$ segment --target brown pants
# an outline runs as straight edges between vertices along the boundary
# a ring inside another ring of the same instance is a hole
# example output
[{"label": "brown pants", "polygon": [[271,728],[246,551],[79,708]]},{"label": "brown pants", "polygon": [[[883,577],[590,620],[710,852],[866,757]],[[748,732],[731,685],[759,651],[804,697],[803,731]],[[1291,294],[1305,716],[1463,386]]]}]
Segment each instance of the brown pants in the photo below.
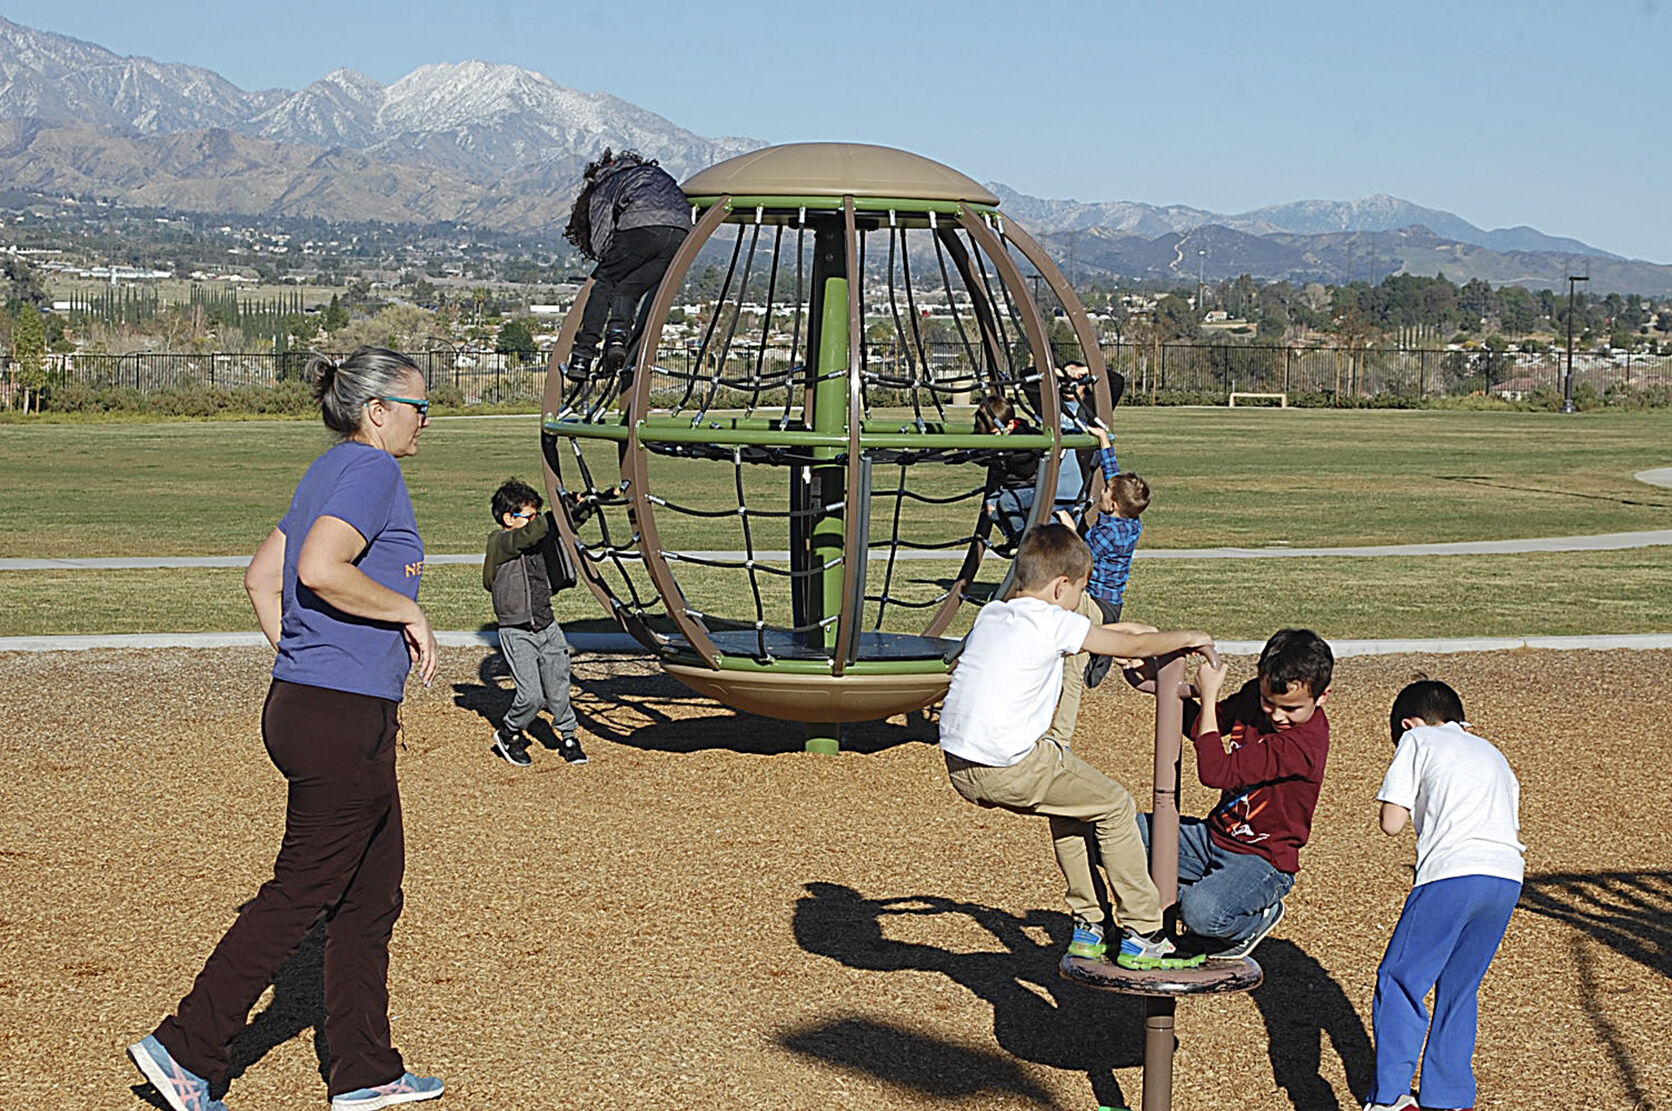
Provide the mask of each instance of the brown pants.
[{"label": "brown pants", "polygon": [[164,1020],[154,1034],[180,1065],[216,1083],[229,1069],[228,1043],[244,1028],[249,1010],[323,913],[327,916],[324,958],[325,1034],[331,1053],[329,1092],[334,1095],[395,1080],[405,1072],[400,1054],[391,1046],[387,987],[388,945],[403,903],[404,839],[395,765],[398,703],[388,700],[274,680],[263,710],[263,737],[269,756],[289,782],[286,827],[271,879],[260,888],[219,943],[174,1015]]},{"label": "brown pants", "polygon": [[1147,870],[1147,858],[1139,832],[1133,800],[1125,788],[1053,740],[1041,739],[1021,762],[1008,768],[973,764],[949,753],[945,757],[953,787],[965,800],[1022,814],[1042,814],[1050,819],[1056,858],[1066,882],[1066,900],[1074,916],[1098,924],[1105,917],[1097,896],[1089,845],[1094,841],[1119,923],[1145,934],[1162,926],[1159,896]]}]

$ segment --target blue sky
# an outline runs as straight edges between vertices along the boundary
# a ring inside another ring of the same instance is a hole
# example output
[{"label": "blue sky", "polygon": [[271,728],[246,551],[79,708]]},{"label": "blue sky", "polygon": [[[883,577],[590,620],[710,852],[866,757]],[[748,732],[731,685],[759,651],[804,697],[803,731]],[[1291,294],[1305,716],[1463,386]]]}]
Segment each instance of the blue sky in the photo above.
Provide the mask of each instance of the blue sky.
[{"label": "blue sky", "polygon": [[1310,197],[1343,200],[1380,192],[1455,213],[1486,229],[1524,224],[1632,257],[1672,263],[1672,222],[1665,204],[1672,162],[1666,131],[1672,98],[1672,0],[1462,0],[1391,3],[1134,3],[1072,0],[1000,5],[912,0],[849,0],[819,5],[767,0],[541,3],[524,0],[306,0],[234,5],[183,0],[9,0],[5,17],[131,54],[210,67],[244,88],[299,88],[337,67],[350,66],[386,84],[424,63],[478,59],[532,68],[571,88],[615,94],[703,135],[743,135],[771,142],[848,139],[903,147],[1040,197],[1187,205],[1228,213]]}]

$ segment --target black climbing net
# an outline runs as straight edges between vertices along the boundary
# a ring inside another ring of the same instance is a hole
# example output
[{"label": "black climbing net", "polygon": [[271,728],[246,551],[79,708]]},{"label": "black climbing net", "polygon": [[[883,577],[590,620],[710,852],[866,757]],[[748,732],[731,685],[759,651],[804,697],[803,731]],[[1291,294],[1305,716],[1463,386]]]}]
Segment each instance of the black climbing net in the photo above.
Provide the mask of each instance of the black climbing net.
[{"label": "black climbing net", "polygon": [[[581,559],[622,624],[647,644],[672,655],[685,649],[671,606],[706,629],[725,650],[765,661],[819,656],[844,602],[859,618],[861,654],[938,653],[940,641],[912,642],[930,626],[956,636],[968,623],[948,618],[957,603],[991,599],[1009,572],[1010,545],[985,510],[995,493],[997,464],[1016,451],[1042,456],[1043,447],[972,446],[974,405],[987,395],[1002,395],[1031,428],[1047,432],[1040,373],[1022,313],[1031,299],[1047,322],[1056,365],[1084,358],[1065,308],[1037,276],[1031,290],[1014,279],[1038,272],[994,214],[977,217],[1008,257],[994,258],[965,218],[932,211],[863,213],[855,222],[854,255],[858,275],[858,403],[866,436],[887,441],[861,447],[858,488],[849,489],[850,447],[807,442],[809,404],[849,404],[849,369],[815,370],[831,318],[847,326],[847,305],[830,314],[828,263],[820,266],[842,214],[766,208],[734,211],[700,247],[660,319],[650,319],[647,332],[659,336],[640,417],[643,471],[625,464],[624,419],[629,392],[588,382],[547,426],[543,442]],[[837,535],[819,534],[832,515],[858,516],[864,568],[851,599],[830,598],[831,583],[853,557]],[[1089,431],[1093,406],[1064,406],[1063,432]],[[660,578],[643,556],[647,537],[668,574]],[[1062,466],[1081,465],[1069,452]]]}]

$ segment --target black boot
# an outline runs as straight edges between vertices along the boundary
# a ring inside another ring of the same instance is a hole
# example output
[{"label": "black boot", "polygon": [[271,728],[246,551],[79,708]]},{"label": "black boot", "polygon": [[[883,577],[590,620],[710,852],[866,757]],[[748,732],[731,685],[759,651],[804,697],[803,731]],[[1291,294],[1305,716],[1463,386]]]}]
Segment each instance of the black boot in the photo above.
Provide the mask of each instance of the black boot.
[{"label": "black boot", "polygon": [[1108,380],[1112,407],[1118,405],[1124,394],[1127,384],[1126,377],[1117,371],[1109,371]]},{"label": "black boot", "polygon": [[630,333],[624,329],[611,329],[606,335],[602,369],[611,373],[618,371],[627,363]]},{"label": "black boot", "polygon": [[591,366],[594,356],[589,353],[572,353],[564,371],[564,375],[568,380],[578,383],[585,383],[591,379]]}]

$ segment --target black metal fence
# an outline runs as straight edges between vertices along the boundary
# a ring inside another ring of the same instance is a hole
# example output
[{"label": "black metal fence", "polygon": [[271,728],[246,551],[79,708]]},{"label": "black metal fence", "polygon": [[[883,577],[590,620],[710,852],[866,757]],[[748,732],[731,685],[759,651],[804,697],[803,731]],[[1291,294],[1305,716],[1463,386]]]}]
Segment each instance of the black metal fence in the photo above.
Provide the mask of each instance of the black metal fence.
[{"label": "black metal fence", "polygon": [[[1126,374],[1129,391],[1143,396],[1185,393],[1228,397],[1232,392],[1279,393],[1294,398],[1347,405],[1386,400],[1482,395],[1518,400],[1540,392],[1563,393],[1568,362],[1564,352],[1493,351],[1485,349],[1368,349],[1166,344],[1162,345],[1113,345],[1104,349],[1111,366]],[[1575,353],[1572,363],[1575,391],[1605,396],[1622,391],[1648,395],[1672,390],[1672,356],[1617,353],[1609,355]]]},{"label": "black metal fence", "polygon": [[[1234,392],[1282,394],[1295,402],[1349,406],[1449,396],[1488,395],[1513,400],[1564,391],[1567,360],[1564,352],[1309,347],[1189,344],[1138,345],[1116,343],[1103,347],[1109,365],[1125,375],[1132,400],[1223,402]],[[301,379],[306,353],[185,353],[145,352],[125,354],[47,354],[44,377],[49,396],[60,389],[131,390],[143,395],[174,389],[269,387]],[[455,349],[412,352],[439,400],[457,404],[539,401],[545,389],[546,360],[513,367],[508,356],[489,351]],[[1575,353],[1573,360],[1575,392],[1604,398],[1629,396],[1641,403],[1672,404],[1672,355]],[[925,352],[931,373],[945,379],[968,378],[967,353],[961,345],[937,345]],[[19,405],[23,386],[12,359],[0,354],[0,409]],[[737,344],[728,351],[726,373],[755,364],[763,355],[752,345]],[[866,357],[896,370],[916,355],[873,346]],[[674,346],[659,353],[662,366],[688,373],[693,354]],[[782,351],[768,347],[766,359],[791,357],[787,344]],[[1078,349],[1061,352],[1059,358],[1075,356]]]},{"label": "black metal fence", "polygon": [[[71,387],[95,390],[131,390],[143,395],[167,390],[213,388],[232,390],[248,387],[270,388],[289,381],[301,381],[309,356],[306,352],[224,353],[139,352],[124,354],[88,353],[46,354],[44,381],[49,390]],[[458,392],[451,400],[470,405],[505,401],[536,400],[543,395],[546,361],[512,367],[510,357],[492,351],[460,350],[408,352],[423,370],[430,387],[449,386]],[[0,354],[0,409],[22,396],[22,386],[14,360]]]}]

